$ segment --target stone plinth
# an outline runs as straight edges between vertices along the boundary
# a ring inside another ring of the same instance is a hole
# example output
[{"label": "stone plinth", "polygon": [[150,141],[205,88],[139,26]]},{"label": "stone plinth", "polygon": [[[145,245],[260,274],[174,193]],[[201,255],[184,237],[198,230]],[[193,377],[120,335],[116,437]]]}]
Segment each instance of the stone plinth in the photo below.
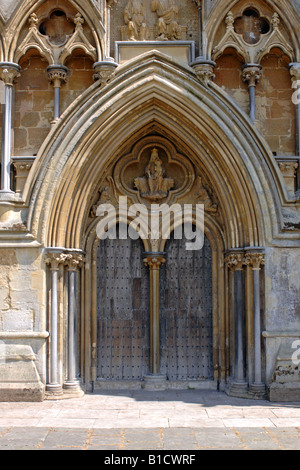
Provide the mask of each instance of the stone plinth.
[{"label": "stone plinth", "polygon": [[289,344],[285,344],[281,346],[278,355],[273,377],[273,381],[269,388],[269,400],[272,402],[276,401],[285,402],[300,401],[300,373],[299,354],[297,358],[296,355],[297,351]]},{"label": "stone plinth", "polygon": [[163,391],[167,389],[167,383],[166,376],[160,374],[156,375],[148,374],[150,375],[145,376],[144,378],[144,382],[142,386],[142,388],[148,391]]},{"label": "stone plinth", "polygon": [[25,402],[39,402],[44,400],[45,387],[41,381],[35,365],[35,361],[36,359],[31,347],[22,345],[12,345],[0,344],[0,401],[5,402],[16,402],[20,401]]}]

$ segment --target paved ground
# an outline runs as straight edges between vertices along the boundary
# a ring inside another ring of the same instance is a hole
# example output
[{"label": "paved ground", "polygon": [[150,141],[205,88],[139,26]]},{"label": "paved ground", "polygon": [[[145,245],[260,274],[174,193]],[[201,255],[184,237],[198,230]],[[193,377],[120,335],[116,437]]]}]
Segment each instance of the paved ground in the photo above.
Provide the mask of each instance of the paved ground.
[{"label": "paved ground", "polygon": [[300,450],[300,403],[271,403],[267,401],[246,400],[229,397],[225,393],[187,390],[185,391],[150,392],[143,391],[105,392],[74,399],[49,401],[41,403],[0,403],[0,450],[77,450],[134,451],[134,450],[163,451],[230,450]]}]

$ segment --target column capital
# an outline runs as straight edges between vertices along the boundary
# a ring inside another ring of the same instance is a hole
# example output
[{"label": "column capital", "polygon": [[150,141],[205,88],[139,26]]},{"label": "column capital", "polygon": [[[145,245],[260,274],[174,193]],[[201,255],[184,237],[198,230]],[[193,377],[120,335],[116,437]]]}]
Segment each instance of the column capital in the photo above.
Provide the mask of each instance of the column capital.
[{"label": "column capital", "polygon": [[144,261],[145,266],[147,266],[152,270],[157,270],[166,263],[166,260],[163,253],[152,253],[154,254],[150,254],[144,258],[143,263]]},{"label": "column capital", "polygon": [[83,255],[84,254],[76,253],[66,253],[65,255],[65,259],[64,263],[67,269],[67,271],[72,272],[78,272],[83,265],[84,265],[85,259]]},{"label": "column capital", "polygon": [[66,83],[69,77],[70,71],[67,67],[59,64],[57,65],[51,65],[47,67],[48,80],[56,87],[58,88],[60,87],[62,83]]},{"label": "column capital", "polygon": [[100,86],[107,84],[109,80],[113,78],[115,70],[118,66],[118,64],[112,60],[107,59],[107,60],[99,62],[94,63],[93,67],[95,71],[95,73],[93,77],[95,81],[99,81]]},{"label": "column capital", "polygon": [[215,77],[214,70],[216,66],[216,63],[212,61],[205,59],[202,57],[198,57],[194,62],[190,64],[194,70],[199,81],[206,86],[210,83],[209,82],[213,81]]},{"label": "column capital", "polygon": [[230,252],[232,253],[228,253],[225,257],[225,262],[229,269],[234,272],[243,270],[244,260],[244,252]]},{"label": "column capital", "polygon": [[242,68],[242,77],[244,82],[247,82],[249,87],[255,87],[260,79],[262,75],[262,66],[258,64],[245,64]]},{"label": "column capital", "polygon": [[45,260],[45,264],[50,267],[50,270],[58,270],[60,266],[63,266],[66,260],[66,254],[57,252],[50,252],[46,254]]},{"label": "column capital", "polygon": [[245,256],[245,262],[246,266],[252,267],[253,270],[260,270],[263,265],[264,267],[265,261],[265,257],[264,253],[258,252],[247,252]]},{"label": "column capital", "polygon": [[5,84],[6,85],[13,86],[17,78],[20,77],[20,72],[21,68],[18,64],[11,62],[0,62],[0,80],[2,80]]},{"label": "column capital", "polygon": [[292,81],[296,81],[300,80],[300,63],[290,63],[289,65],[290,69],[290,73],[291,75]]}]

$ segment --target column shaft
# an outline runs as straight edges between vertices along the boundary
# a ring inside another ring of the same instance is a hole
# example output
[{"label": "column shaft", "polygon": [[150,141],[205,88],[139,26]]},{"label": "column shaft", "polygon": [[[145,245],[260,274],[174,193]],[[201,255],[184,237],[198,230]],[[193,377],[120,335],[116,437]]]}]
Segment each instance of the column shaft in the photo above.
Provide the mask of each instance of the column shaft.
[{"label": "column shaft", "polygon": [[245,369],[244,371],[245,363],[244,338],[245,319],[244,316],[244,304],[243,271],[240,269],[235,271],[234,276],[234,291],[236,327],[236,348],[235,371],[235,379],[240,383],[245,383]]},{"label": "column shaft", "polygon": [[262,365],[261,334],[262,336],[261,327],[261,291],[260,287],[261,281],[261,267],[264,263],[264,255],[265,254],[253,251],[246,254],[246,263],[252,272],[253,286],[253,332],[254,354],[254,376],[250,384],[250,393],[258,397],[265,397],[265,385],[262,381]]},{"label": "column shaft", "polygon": [[253,291],[254,299],[254,349],[255,367],[254,369],[255,383],[261,384],[262,380],[261,357],[261,331],[260,314],[261,316],[260,309],[260,270],[254,268],[253,273],[253,277],[254,293]]},{"label": "column shaft", "polygon": [[57,349],[58,343],[58,333],[57,329],[58,319],[58,295],[57,291],[58,283],[58,269],[51,269],[51,329],[51,333],[50,340],[51,338],[50,365],[50,384],[58,384],[58,365],[57,361],[58,357],[58,353]]},{"label": "column shaft", "polygon": [[160,329],[159,306],[159,267],[155,267],[150,269],[150,349],[151,353],[150,358],[150,372],[155,375],[159,374],[160,368]]},{"label": "column shaft", "polygon": [[144,264],[149,267],[150,271],[150,373],[154,375],[160,375],[160,323],[159,300],[160,280],[159,282],[160,271],[160,267],[165,263],[165,259],[157,253],[150,256],[144,259]]},{"label": "column shaft", "polygon": [[78,278],[80,270],[84,260],[82,255],[77,253],[72,254],[67,254],[65,263],[67,267],[68,277],[68,328],[67,351],[67,378],[64,384],[64,389],[67,391],[81,392],[79,382],[77,375],[77,354],[78,348],[76,334],[77,336],[78,320],[78,315],[79,311],[78,304],[79,301],[77,293]]},{"label": "column shaft", "polygon": [[12,120],[13,98],[13,87],[16,79],[20,74],[19,72],[21,68],[18,64],[10,63],[0,63],[0,78],[4,83],[3,121],[2,142],[2,163],[1,186],[1,192],[11,192],[11,180],[10,175],[12,140]]},{"label": "column shaft", "polygon": [[59,268],[64,262],[64,256],[61,254],[52,252],[47,255],[45,262],[50,268],[51,278],[51,294],[50,317],[50,356],[49,379],[46,390],[57,395],[62,393],[62,388],[58,379],[58,307],[58,278]]},{"label": "column shaft", "polygon": [[5,84],[4,89],[4,101],[3,124],[3,135],[2,158],[2,163],[1,186],[1,190],[7,192],[11,190],[10,164],[11,162],[11,148],[12,114],[12,94],[13,90],[11,85]]},{"label": "column shaft", "polygon": [[235,346],[235,355],[233,380],[230,386],[229,392],[231,395],[242,396],[246,395],[248,386],[245,377],[245,305],[244,282],[244,274],[243,270],[244,260],[244,252],[234,252],[227,255],[226,260],[227,265],[232,272],[234,277],[233,282],[233,298],[231,304],[234,309]]}]

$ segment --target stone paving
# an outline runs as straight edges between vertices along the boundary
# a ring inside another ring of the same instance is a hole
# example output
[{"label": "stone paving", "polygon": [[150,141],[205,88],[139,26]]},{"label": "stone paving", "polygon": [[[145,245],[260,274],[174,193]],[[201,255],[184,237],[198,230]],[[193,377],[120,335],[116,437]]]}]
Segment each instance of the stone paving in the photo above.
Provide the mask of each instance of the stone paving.
[{"label": "stone paving", "polygon": [[267,401],[246,400],[230,397],[220,392],[190,390],[180,391],[150,392],[142,391],[127,391],[105,392],[64,400],[48,400],[41,403],[0,403],[0,450],[90,450],[123,451],[145,450],[162,451],[233,450],[300,450],[300,403],[271,403]]}]

